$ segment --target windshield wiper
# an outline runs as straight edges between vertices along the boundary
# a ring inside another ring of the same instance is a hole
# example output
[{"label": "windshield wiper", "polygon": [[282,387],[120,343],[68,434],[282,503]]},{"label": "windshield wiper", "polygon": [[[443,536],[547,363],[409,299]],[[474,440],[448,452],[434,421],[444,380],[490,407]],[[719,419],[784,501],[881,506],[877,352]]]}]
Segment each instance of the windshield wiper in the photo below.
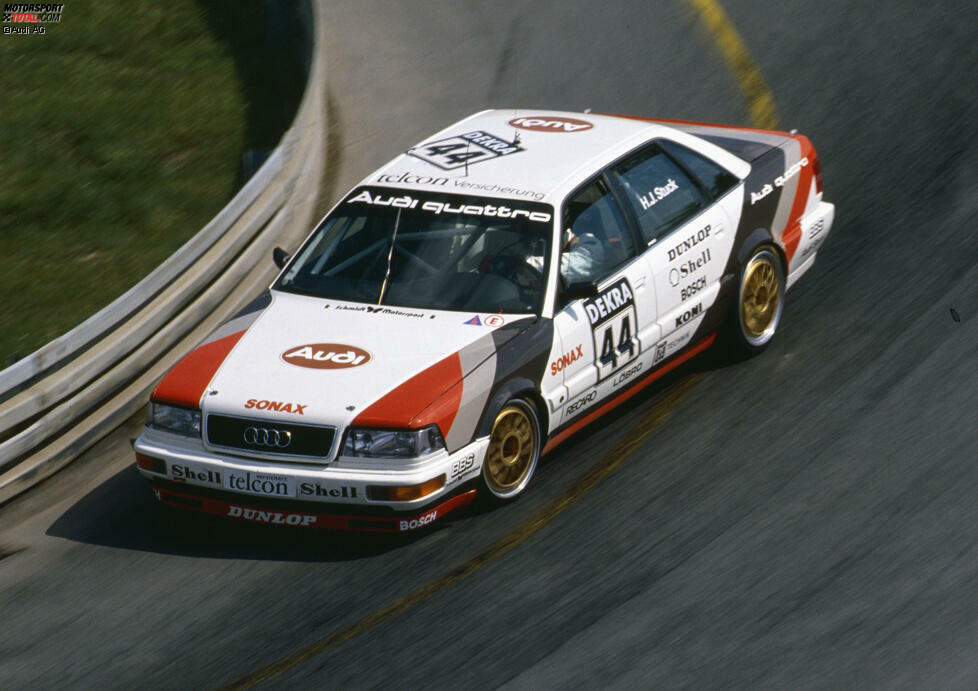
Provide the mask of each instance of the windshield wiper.
[{"label": "windshield wiper", "polygon": [[385,274],[378,299],[377,304],[381,305],[385,295],[392,267],[392,258],[401,216],[402,209],[398,208],[388,253]]}]

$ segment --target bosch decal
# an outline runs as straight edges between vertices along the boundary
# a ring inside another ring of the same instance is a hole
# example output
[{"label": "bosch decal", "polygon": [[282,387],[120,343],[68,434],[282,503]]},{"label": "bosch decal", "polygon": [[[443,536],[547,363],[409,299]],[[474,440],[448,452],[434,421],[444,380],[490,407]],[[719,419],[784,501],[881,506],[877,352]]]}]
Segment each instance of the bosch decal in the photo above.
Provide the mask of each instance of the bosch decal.
[{"label": "bosch decal", "polygon": [[706,286],[706,277],[700,277],[681,289],[681,300],[684,301],[692,297],[700,291]]},{"label": "bosch decal", "polygon": [[640,349],[636,334],[637,317],[634,299],[634,293],[627,279],[623,277],[603,290],[595,297],[585,301],[584,307],[592,327],[595,351],[600,354],[595,363],[598,370],[598,381],[603,380],[639,356]]},{"label": "bosch decal", "polygon": [[424,526],[434,521],[437,517],[437,509],[416,519],[406,520],[401,520],[399,523],[399,530],[403,532],[404,531],[413,530]]},{"label": "bosch decal", "polygon": [[280,356],[286,363],[302,367],[317,369],[339,369],[359,366],[365,364],[371,360],[370,353],[359,347],[342,344],[328,343],[317,343],[300,346],[286,351]]}]

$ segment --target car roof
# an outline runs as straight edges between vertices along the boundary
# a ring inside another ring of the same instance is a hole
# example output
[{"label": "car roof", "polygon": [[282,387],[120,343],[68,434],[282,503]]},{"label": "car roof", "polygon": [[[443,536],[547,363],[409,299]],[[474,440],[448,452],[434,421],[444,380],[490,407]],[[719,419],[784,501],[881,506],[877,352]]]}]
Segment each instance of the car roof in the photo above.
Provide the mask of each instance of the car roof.
[{"label": "car roof", "polygon": [[363,184],[539,201],[553,201],[609,163],[644,141],[663,134],[677,135],[676,130],[661,124],[621,117],[542,110],[501,109],[483,111],[464,119],[429,137],[364,179]]}]

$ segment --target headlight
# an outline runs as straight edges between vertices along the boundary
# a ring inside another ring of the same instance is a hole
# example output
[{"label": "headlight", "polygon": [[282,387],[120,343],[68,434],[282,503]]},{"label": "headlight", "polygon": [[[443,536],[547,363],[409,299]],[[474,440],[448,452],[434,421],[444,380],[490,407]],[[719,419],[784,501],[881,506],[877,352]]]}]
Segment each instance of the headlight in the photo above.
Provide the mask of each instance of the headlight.
[{"label": "headlight", "polygon": [[201,437],[201,412],[158,403],[151,402],[149,410],[149,424],[156,428],[188,436]]},{"label": "headlight", "polygon": [[418,430],[377,430],[350,428],[347,433],[342,455],[356,457],[391,458],[417,458],[445,448],[444,440],[437,426],[432,425]]}]

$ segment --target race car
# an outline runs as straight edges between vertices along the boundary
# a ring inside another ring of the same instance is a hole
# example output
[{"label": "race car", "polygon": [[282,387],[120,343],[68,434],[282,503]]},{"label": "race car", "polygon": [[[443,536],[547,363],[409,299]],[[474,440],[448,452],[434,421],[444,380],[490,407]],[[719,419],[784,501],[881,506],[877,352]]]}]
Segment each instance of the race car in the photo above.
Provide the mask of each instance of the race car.
[{"label": "race car", "polygon": [[328,213],[293,256],[275,251],[281,272],[267,291],[177,364],[152,392],[146,429],[135,444],[137,466],[164,504],[255,522],[344,530],[406,532],[426,526],[478,497],[490,503],[512,501],[526,490],[541,457],[578,430],[717,341],[740,356],[758,353],[770,343],[781,321],[787,291],[812,265],[834,222],[834,205],[823,201],[819,162],[810,141],[799,134],[727,126],[566,112],[492,110],[473,115],[428,138],[364,179]]}]

